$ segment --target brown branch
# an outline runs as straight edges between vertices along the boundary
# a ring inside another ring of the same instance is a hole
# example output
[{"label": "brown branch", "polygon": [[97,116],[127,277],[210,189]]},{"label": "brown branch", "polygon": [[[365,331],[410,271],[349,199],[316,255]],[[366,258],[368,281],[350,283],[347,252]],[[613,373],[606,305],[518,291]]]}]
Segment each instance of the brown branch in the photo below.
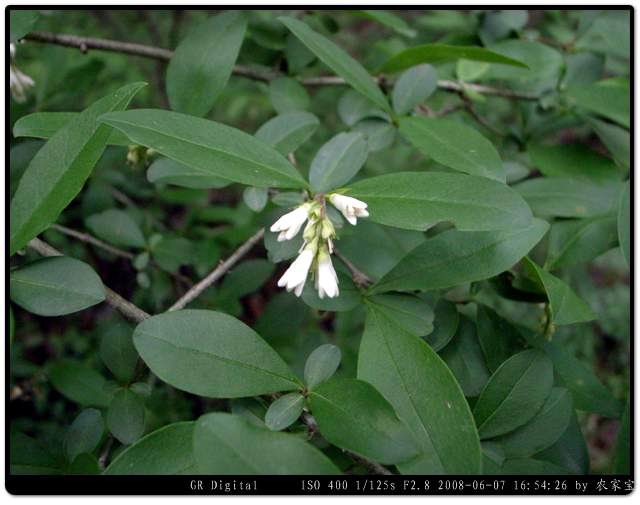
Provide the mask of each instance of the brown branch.
[{"label": "brown branch", "polygon": [[[36,42],[54,44],[77,48],[84,52],[92,49],[116,52],[168,61],[173,56],[173,51],[157,47],[106,39],[79,36],[67,34],[59,34],[48,32],[36,31],[25,35],[24,39]],[[538,100],[538,95],[471,83],[465,83],[449,80],[438,80],[439,89],[458,93],[466,89],[479,93],[513,99]],[[234,75],[243,76],[255,80],[268,82],[282,75],[280,72],[260,70],[240,65],[236,65],[233,70]],[[319,76],[301,79],[301,83],[307,86],[344,85],[348,84],[343,78],[336,76]],[[388,78],[383,75],[371,78],[378,84],[389,84]]]},{"label": "brown branch", "polygon": [[[352,452],[347,450],[343,451],[355,461],[364,466],[371,474],[378,475],[394,475],[388,469],[376,462],[370,460]],[[314,418],[310,413],[303,411],[300,418],[303,423],[307,426],[311,435],[318,433],[318,425]]]},{"label": "brown branch", "polygon": [[352,276],[353,281],[358,287],[365,288],[369,286],[372,282],[370,278],[363,272],[361,271],[336,248],[334,248],[334,254],[340,259],[350,272]]},{"label": "brown branch", "polygon": [[[105,301],[123,315],[134,322],[139,323],[150,317],[150,315],[109,288],[105,286],[106,297]],[[28,244],[28,246],[43,256],[51,257],[54,256],[63,256],[64,254],[38,238],[33,238]]]},{"label": "brown branch", "polygon": [[98,239],[87,233],[82,232],[57,224],[52,224],[50,229],[54,229],[64,234],[75,238],[85,243],[91,244],[95,246],[111,253],[117,256],[125,258],[129,260],[133,260],[135,256],[133,253],[114,247]]},{"label": "brown branch", "polygon": [[183,309],[185,306],[196,298],[206,289],[227,273],[227,271],[235,265],[242,257],[246,255],[253,246],[263,238],[264,234],[264,228],[262,228],[257,232],[244,243],[228,258],[220,264],[204,278],[190,289],[167,310],[172,311]]}]

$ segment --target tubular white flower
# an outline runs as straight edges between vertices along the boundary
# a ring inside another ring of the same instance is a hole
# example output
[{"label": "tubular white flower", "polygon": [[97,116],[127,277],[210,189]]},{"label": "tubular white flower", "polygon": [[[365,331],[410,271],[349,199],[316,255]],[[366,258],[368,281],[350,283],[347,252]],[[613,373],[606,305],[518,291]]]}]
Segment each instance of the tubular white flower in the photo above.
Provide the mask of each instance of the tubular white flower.
[{"label": "tubular white flower", "polygon": [[280,217],[269,229],[273,232],[280,232],[277,239],[279,242],[287,240],[290,240],[297,235],[303,225],[307,220],[309,216],[309,210],[311,206],[309,203],[305,203],[295,209]]},{"label": "tubular white flower", "polygon": [[330,202],[340,211],[350,224],[355,225],[357,224],[357,217],[368,217],[367,204],[357,199],[343,195],[337,194],[331,194],[329,197]]},{"label": "tubular white flower", "polygon": [[10,43],[10,53],[11,57],[10,68],[10,88],[11,94],[15,101],[19,103],[24,103],[26,100],[26,93],[29,88],[34,86],[35,84],[32,78],[19,70],[14,63],[13,59],[15,56],[15,45]]},{"label": "tubular white flower", "polygon": [[328,298],[333,298],[339,295],[338,280],[337,275],[333,267],[330,256],[323,248],[318,255],[318,263],[315,281],[315,285],[321,299],[326,295]]},{"label": "tubular white flower", "polygon": [[286,287],[286,290],[290,292],[293,290],[296,296],[299,297],[302,292],[312,263],[315,255],[314,247],[306,247],[289,267],[278,282],[278,287]]}]

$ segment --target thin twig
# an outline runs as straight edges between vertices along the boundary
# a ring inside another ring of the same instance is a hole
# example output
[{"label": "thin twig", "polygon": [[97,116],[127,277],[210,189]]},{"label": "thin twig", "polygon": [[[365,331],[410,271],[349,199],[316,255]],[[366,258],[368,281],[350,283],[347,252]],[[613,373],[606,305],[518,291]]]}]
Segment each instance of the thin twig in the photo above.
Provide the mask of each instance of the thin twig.
[{"label": "thin twig", "polygon": [[[139,323],[150,317],[150,315],[109,288],[105,286],[106,297],[105,301],[127,318],[135,322]],[[28,246],[43,256],[63,256],[63,253],[38,238],[33,238],[28,244]]]},{"label": "thin twig", "polygon": [[336,248],[334,248],[334,253],[344,264],[350,272],[353,280],[356,285],[362,288],[369,286],[372,282],[370,278],[366,274],[360,270],[347,258]]},{"label": "thin twig", "polygon": [[[171,50],[150,46],[113,40],[47,32],[35,31],[24,36],[25,40],[44,43],[48,43],[77,48],[84,52],[92,49],[116,52],[168,61],[173,54]],[[466,89],[478,93],[503,97],[512,99],[537,100],[538,96],[534,94],[470,83],[465,83],[449,80],[438,80],[438,88],[458,93]],[[252,68],[240,65],[236,65],[233,70],[234,75],[243,76],[255,80],[268,82],[282,75],[278,72]],[[307,86],[344,85],[348,84],[343,78],[336,76],[319,76],[301,79],[301,83]],[[388,78],[383,75],[371,78],[378,84],[389,84]]]},{"label": "thin twig", "polygon": [[[376,462],[370,460],[352,452],[347,450],[343,451],[349,455],[352,459],[365,467],[371,474],[380,475],[394,475],[388,469]],[[307,412],[303,412],[300,418],[307,427],[312,435],[318,432],[318,425],[313,416]]]},{"label": "thin twig", "polygon": [[228,258],[220,264],[204,278],[190,289],[167,310],[172,311],[183,309],[185,306],[196,298],[206,289],[227,273],[240,259],[248,253],[251,248],[263,238],[264,234],[264,228],[262,228],[257,232],[244,243]]},{"label": "thin twig", "polygon": [[52,224],[51,228],[56,230],[64,234],[75,238],[83,242],[90,244],[107,251],[117,256],[132,260],[134,259],[135,255],[129,252],[112,246],[98,239],[87,233],[82,232],[57,224]]},{"label": "thin twig", "polygon": [[113,436],[109,433],[107,440],[101,453],[98,460],[100,467],[104,469],[106,467],[106,463],[108,459],[114,440]]}]

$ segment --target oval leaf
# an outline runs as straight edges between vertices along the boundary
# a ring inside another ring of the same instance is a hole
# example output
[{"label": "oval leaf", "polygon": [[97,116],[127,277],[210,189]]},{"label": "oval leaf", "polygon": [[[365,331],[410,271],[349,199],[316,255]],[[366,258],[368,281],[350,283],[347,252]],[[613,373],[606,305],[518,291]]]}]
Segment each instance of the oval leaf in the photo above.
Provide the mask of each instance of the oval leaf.
[{"label": "oval leaf", "polygon": [[197,473],[193,456],[192,441],[195,422],[177,422],[163,427],[147,435],[134,444],[128,447],[117,456],[104,472],[105,475],[192,475]]},{"label": "oval leaf", "polygon": [[97,214],[92,215],[85,219],[86,226],[98,237],[114,245],[128,247],[141,248],[145,246],[145,238],[138,224],[127,212],[117,209],[109,209]]},{"label": "oval leaf", "polygon": [[373,306],[368,311],[358,359],[358,377],[372,384],[393,406],[398,416],[409,428],[422,454],[412,460],[397,466],[404,474],[430,474],[439,473],[472,474],[480,472],[481,464],[481,453],[479,439],[469,407],[453,375],[442,361],[423,340],[407,332]]},{"label": "oval leaf", "polygon": [[177,47],[168,65],[166,78],[167,94],[172,109],[195,116],[203,116],[209,112],[219,95],[226,85],[231,74],[244,38],[247,23],[244,14],[238,11],[230,11],[209,19],[195,28]]},{"label": "oval leaf", "polygon": [[296,435],[271,431],[258,427],[242,417],[225,413],[212,413],[203,416],[197,421],[193,441],[194,452],[199,471],[210,475],[313,475],[340,474],[339,470],[323,453]]},{"label": "oval leaf", "polygon": [[332,444],[384,464],[393,464],[408,460],[418,454],[417,445],[408,429],[398,418],[393,408],[373,386],[361,380],[353,379],[333,379],[322,384],[311,393],[309,397],[311,410],[323,436]]},{"label": "oval leaf", "polygon": [[531,224],[531,211],[520,195],[508,186],[486,178],[452,173],[431,172],[427,173],[413,172],[399,172],[370,178],[357,182],[350,186],[348,195],[367,202],[370,215],[369,219],[379,223],[402,228],[422,231],[442,221],[452,221],[460,231],[474,231],[523,228]]},{"label": "oval leaf", "polygon": [[331,344],[323,344],[315,349],[309,356],[305,364],[304,373],[305,383],[308,389],[312,389],[319,384],[329,379],[336,371],[339,366],[342,357],[340,349],[336,346]]},{"label": "oval leaf", "polygon": [[116,393],[112,399],[109,406],[106,419],[109,430],[117,440],[126,445],[133,443],[141,437],[144,432],[145,422],[145,411],[144,400],[129,389],[123,388]]},{"label": "oval leaf", "polygon": [[251,396],[296,389],[300,384],[279,355],[253,330],[235,318],[219,312],[199,310],[183,310],[157,315],[146,320],[136,327],[133,338],[135,346],[143,360],[159,378],[177,388],[198,395],[220,398],[229,398]]},{"label": "oval leaf", "polygon": [[286,155],[293,152],[311,137],[316,130],[320,123],[317,117],[309,112],[297,111],[279,115],[271,119],[261,126],[255,133],[255,137],[272,146],[279,152]]},{"label": "oval leaf", "polygon": [[87,366],[77,361],[69,359],[64,359],[53,364],[49,372],[49,377],[54,388],[64,396],[70,400],[84,406],[106,407],[110,401],[110,397],[106,390],[106,381],[102,375],[94,369]]},{"label": "oval leaf", "polygon": [[363,165],[367,158],[368,152],[367,144],[362,135],[358,133],[339,133],[320,148],[312,162],[309,174],[309,179],[314,192],[324,192],[339,187],[353,178]]},{"label": "oval leaf", "polygon": [[98,445],[104,432],[104,422],[100,410],[89,408],[82,411],[75,419],[66,433],[63,442],[64,453],[68,461],[72,461],[80,454],[93,452]]},{"label": "oval leaf", "polygon": [[422,153],[443,165],[459,171],[496,180],[502,182],[506,181],[506,173],[501,159],[493,144],[484,137],[476,130],[457,121],[440,118],[416,117],[407,117],[399,120],[401,134]]},{"label": "oval leaf", "polygon": [[100,279],[93,269],[85,263],[69,257],[60,256],[37,260],[11,272],[10,277],[10,292],[11,300],[29,312],[44,316],[56,316],[68,314],[79,311],[102,302],[106,297],[105,289]]},{"label": "oval leaf", "polygon": [[305,110],[309,107],[310,99],[306,89],[299,82],[294,79],[286,77],[281,77],[273,80],[269,83],[269,98],[275,110],[282,115],[291,112]]},{"label": "oval leaf", "polygon": [[133,97],[146,83],[136,83],[125,86],[93,104],[60,130],[42,147],[31,161],[20,181],[11,203],[10,216],[10,254],[13,254],[52,223],[79,192],[105,148],[111,129],[97,122],[97,118],[108,111],[125,109]]},{"label": "oval leaf", "polygon": [[563,434],[568,427],[573,410],[571,396],[568,390],[564,388],[553,388],[546,401],[542,407],[529,422],[512,432],[492,440],[499,444],[507,458],[520,458],[529,457],[553,445]]},{"label": "oval leaf", "polygon": [[434,67],[428,64],[422,64],[411,68],[404,72],[398,79],[394,85],[392,97],[393,108],[398,115],[404,115],[413,111],[414,107],[422,102],[432,94],[437,88],[437,73]]},{"label": "oval leaf", "polygon": [[153,148],[165,156],[181,163],[206,175],[211,175],[258,187],[284,187],[301,188],[306,186],[306,182],[291,164],[273,148],[242,131],[219,123],[178,113],[155,109],[140,109],[117,113],[106,114],[101,117],[102,121],[124,132],[133,142]]},{"label": "oval leaf", "polygon": [[305,400],[301,393],[295,392],[284,395],[279,398],[270,405],[265,415],[265,424],[271,431],[280,431],[285,429],[296,421],[300,416],[303,410]]},{"label": "oval leaf", "polygon": [[482,439],[490,438],[510,432],[528,422],[542,406],[549,395],[553,384],[553,366],[551,360],[542,352],[535,350],[527,350],[515,355],[503,363],[491,377],[482,392],[475,405],[473,412],[478,427],[478,431]]},{"label": "oval leaf", "polygon": [[529,252],[542,238],[548,229],[548,225],[545,221],[534,219],[530,225],[518,230],[491,232],[463,232],[452,230],[441,233],[419,245],[409,253],[370,290],[375,293],[396,290],[406,291],[419,290],[425,291],[448,288],[469,282],[490,278],[509,269]]}]

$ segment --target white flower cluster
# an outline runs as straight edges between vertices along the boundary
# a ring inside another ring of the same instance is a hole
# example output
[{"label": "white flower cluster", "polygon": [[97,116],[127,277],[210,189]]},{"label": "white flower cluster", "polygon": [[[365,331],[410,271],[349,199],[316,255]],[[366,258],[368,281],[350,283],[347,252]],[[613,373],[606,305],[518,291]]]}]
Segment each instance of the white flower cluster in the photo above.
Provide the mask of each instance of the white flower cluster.
[{"label": "white flower cluster", "polygon": [[[333,251],[333,241],[336,235],[334,226],[326,214],[325,202],[314,201],[305,203],[281,217],[271,226],[270,231],[278,233],[278,241],[290,240],[296,236],[306,221],[307,223],[303,233],[304,242],[299,252],[299,256],[292,263],[278,282],[278,287],[285,287],[289,292],[293,291],[298,298],[302,293],[309,272],[315,265],[315,286],[321,298],[327,297],[331,298],[339,296],[338,279],[330,258]],[[367,204],[354,198],[335,193],[330,195],[326,198],[334,207],[340,211],[350,224],[357,225],[357,217],[368,217]]]},{"label": "white flower cluster", "polygon": [[34,86],[35,83],[31,77],[25,74],[18,69],[14,62],[16,50],[15,44],[11,43],[10,46],[10,54],[11,58],[10,65],[10,88],[11,94],[15,101],[19,103],[24,103],[26,100],[26,93],[29,88]]}]

